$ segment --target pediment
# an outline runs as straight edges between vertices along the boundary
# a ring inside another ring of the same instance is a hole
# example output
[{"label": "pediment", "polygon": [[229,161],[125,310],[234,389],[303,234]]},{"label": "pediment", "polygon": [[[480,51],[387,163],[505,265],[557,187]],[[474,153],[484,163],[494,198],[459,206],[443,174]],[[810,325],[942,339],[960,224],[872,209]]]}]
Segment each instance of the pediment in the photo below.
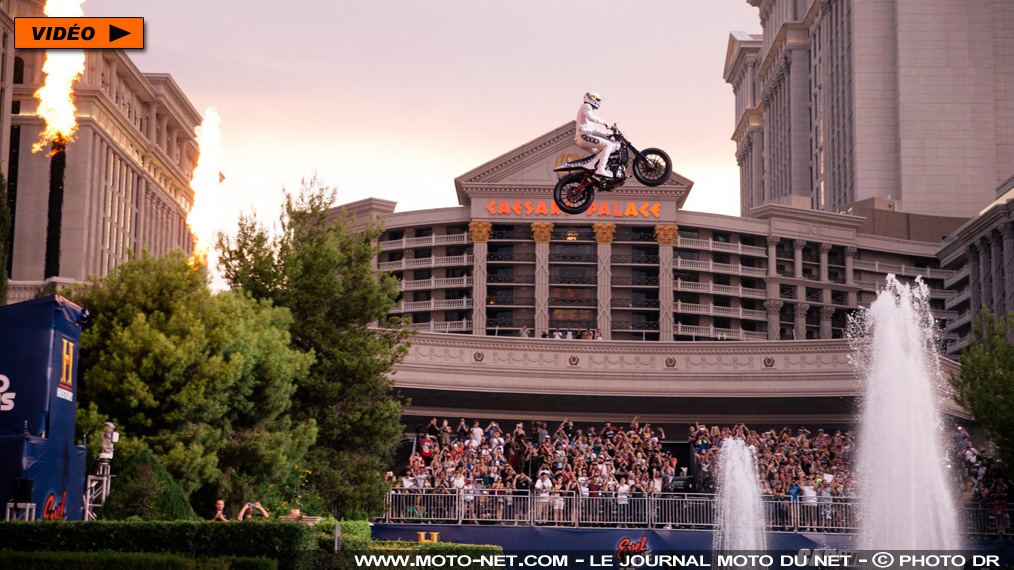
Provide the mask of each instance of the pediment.
[{"label": "pediment", "polygon": [[[460,205],[470,204],[469,196],[474,193],[488,194],[498,190],[508,193],[512,190],[521,190],[527,188],[552,188],[558,180],[558,174],[552,170],[562,162],[589,154],[574,143],[575,124],[571,121],[501,155],[456,178],[455,183]],[[667,184],[651,189],[652,193],[676,196],[681,206],[693,185],[692,181],[674,172]],[[631,178],[620,192],[626,194],[646,191],[645,187]]]}]

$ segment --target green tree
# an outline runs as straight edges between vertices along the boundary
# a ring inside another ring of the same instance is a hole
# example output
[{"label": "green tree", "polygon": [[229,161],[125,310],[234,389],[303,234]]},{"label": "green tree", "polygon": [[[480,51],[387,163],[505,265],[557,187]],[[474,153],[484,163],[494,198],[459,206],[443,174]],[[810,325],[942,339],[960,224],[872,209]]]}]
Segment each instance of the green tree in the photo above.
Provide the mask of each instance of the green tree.
[{"label": "green tree", "polygon": [[962,350],[960,374],[951,378],[960,402],[985,429],[988,436],[997,446],[999,456],[1006,465],[1014,465],[1014,344],[1011,340],[1014,333],[1014,314],[999,318],[985,308],[974,318],[971,342]]},{"label": "green tree", "polygon": [[8,284],[9,275],[7,271],[8,264],[12,255],[12,243],[13,239],[12,230],[12,211],[10,207],[7,182],[4,176],[0,173],[0,306],[5,305],[7,300]]},{"label": "green tree", "polygon": [[144,520],[193,520],[198,518],[188,502],[182,489],[172,478],[165,468],[151,452],[145,448],[124,460],[119,452],[114,455],[113,468],[116,478],[108,499],[100,512],[103,519],[122,520],[132,516],[137,516]]},{"label": "green tree", "polygon": [[305,379],[314,356],[292,347],[288,330],[292,320],[288,310],[232,292],[211,293],[204,270],[191,270],[184,255],[177,251],[157,259],[147,254],[118,266],[112,274],[69,292],[69,297],[92,313],[82,334],[79,430],[88,434],[93,454],[99,442],[102,422],[110,418],[127,439],[126,445],[138,448],[132,438],[149,447],[189,497],[199,489],[234,502],[242,502],[257,485],[282,477],[300,459],[317,435],[312,419],[294,421],[289,411],[296,383]]},{"label": "green tree", "polygon": [[228,283],[234,288],[291,310],[294,320],[291,330],[293,347],[316,354],[316,361],[308,377],[299,383],[295,399],[298,418],[315,421],[319,429],[317,441],[308,453],[304,464],[313,472],[311,483],[320,495],[332,501],[333,512],[347,516],[380,511],[387,488],[380,474],[391,458],[403,432],[400,420],[402,401],[393,392],[389,373],[404,354],[408,332],[400,320],[387,317],[399,294],[396,278],[376,271],[372,265],[382,227],[372,222],[357,230],[343,215],[331,215],[337,193],[314,178],[304,182],[297,197],[287,193],[280,217],[280,230],[273,239],[255,214],[241,217],[235,238],[219,234],[220,266]]}]

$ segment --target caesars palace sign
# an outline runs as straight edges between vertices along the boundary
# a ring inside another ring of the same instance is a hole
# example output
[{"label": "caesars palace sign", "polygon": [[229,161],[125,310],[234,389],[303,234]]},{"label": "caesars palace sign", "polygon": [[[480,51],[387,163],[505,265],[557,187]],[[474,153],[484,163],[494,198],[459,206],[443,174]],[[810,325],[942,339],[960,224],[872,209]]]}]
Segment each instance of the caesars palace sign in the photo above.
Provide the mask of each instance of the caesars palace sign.
[{"label": "caesars palace sign", "polygon": [[[630,201],[594,201],[585,213],[576,215],[576,217],[625,217],[651,219],[660,219],[662,215],[662,203],[658,202]],[[490,216],[497,217],[504,216],[523,217],[569,216],[560,210],[552,199],[544,200],[492,200],[484,201],[484,209]]]}]

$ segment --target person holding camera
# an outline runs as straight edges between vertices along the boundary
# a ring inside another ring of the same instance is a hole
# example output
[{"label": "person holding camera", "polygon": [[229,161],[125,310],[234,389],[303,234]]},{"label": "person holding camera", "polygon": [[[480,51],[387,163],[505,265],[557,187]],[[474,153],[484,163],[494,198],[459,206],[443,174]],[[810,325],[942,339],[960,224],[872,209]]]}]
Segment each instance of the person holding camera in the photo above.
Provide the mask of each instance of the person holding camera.
[{"label": "person holding camera", "polygon": [[239,513],[237,520],[240,521],[252,519],[256,516],[259,516],[265,519],[269,518],[269,513],[264,509],[259,501],[257,502],[253,502],[247,503]]}]

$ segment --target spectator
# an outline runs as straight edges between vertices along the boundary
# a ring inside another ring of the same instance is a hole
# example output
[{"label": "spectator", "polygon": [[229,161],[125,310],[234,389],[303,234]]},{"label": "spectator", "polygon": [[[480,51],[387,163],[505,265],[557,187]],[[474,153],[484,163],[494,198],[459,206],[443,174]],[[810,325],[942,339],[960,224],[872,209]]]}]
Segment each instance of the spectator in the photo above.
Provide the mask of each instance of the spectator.
[{"label": "spectator", "polygon": [[522,326],[519,333],[521,338],[527,338],[530,336],[530,332],[527,326],[528,325],[522,325]]},{"label": "spectator", "polygon": [[240,512],[237,519],[238,521],[249,520],[257,516],[266,519],[270,518],[269,513],[264,509],[259,501],[255,502],[251,502],[246,504]]},{"label": "spectator", "polygon": [[223,500],[218,499],[215,504],[216,511],[213,516],[208,520],[212,521],[225,522],[229,522],[229,517],[224,513],[225,504]]}]

